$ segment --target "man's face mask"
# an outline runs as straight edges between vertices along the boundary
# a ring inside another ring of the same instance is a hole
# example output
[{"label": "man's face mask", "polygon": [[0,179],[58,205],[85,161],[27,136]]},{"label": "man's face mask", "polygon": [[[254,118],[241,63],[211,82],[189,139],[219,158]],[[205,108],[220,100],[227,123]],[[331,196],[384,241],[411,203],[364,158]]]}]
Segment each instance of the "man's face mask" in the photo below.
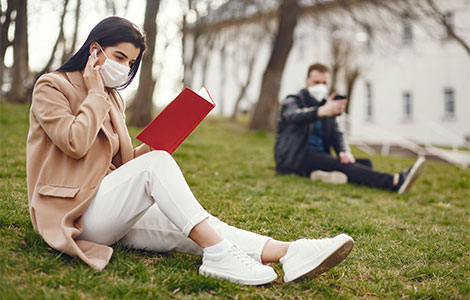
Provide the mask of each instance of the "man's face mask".
[{"label": "man's face mask", "polygon": [[308,91],[312,97],[316,99],[318,101],[322,101],[322,100],[327,98],[328,94],[328,89],[326,85],[324,84],[315,84],[317,85],[310,86],[308,87]]},{"label": "man's face mask", "polygon": [[130,67],[125,66],[108,58],[104,51],[100,45],[100,48],[106,59],[100,69],[100,73],[103,80],[104,86],[112,88],[119,86],[125,83],[128,77],[130,71]]}]

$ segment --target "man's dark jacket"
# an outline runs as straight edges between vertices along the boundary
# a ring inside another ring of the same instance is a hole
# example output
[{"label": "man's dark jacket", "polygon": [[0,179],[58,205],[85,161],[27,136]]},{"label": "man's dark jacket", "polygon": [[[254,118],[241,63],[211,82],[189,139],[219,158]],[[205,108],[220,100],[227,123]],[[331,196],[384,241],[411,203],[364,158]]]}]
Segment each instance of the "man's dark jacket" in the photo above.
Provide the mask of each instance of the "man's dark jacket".
[{"label": "man's dark jacket", "polygon": [[[304,176],[301,166],[302,162],[307,151],[307,145],[313,129],[313,123],[319,118],[317,114],[318,107],[324,104],[324,102],[319,102],[309,95],[308,89],[303,89],[296,95],[289,95],[281,104],[280,116],[278,124],[275,148],[276,171],[281,174],[296,173]],[[321,118],[323,138],[324,152],[330,154],[330,145],[334,148],[337,153],[344,151],[350,151],[344,139],[343,134],[339,129],[335,116]]]}]

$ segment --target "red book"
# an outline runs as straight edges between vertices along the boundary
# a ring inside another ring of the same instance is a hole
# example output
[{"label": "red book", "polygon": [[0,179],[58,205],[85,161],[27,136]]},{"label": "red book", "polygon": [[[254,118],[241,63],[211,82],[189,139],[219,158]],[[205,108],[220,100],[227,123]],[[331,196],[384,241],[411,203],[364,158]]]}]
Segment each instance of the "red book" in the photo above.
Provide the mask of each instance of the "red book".
[{"label": "red book", "polygon": [[164,150],[172,154],[187,137],[215,106],[213,101],[206,88],[202,88],[198,94],[186,86],[181,93],[170,103],[166,106],[164,110],[139,133],[136,138],[146,144],[157,150]]}]

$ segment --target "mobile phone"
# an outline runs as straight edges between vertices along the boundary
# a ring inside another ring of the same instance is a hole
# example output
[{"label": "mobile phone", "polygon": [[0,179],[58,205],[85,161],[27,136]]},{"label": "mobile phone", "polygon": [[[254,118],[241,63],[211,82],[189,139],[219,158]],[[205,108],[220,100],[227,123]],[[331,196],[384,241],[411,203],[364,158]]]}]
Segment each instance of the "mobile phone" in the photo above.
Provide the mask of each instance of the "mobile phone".
[{"label": "mobile phone", "polygon": [[332,99],[335,100],[343,100],[347,99],[345,95],[336,94],[334,98]]}]

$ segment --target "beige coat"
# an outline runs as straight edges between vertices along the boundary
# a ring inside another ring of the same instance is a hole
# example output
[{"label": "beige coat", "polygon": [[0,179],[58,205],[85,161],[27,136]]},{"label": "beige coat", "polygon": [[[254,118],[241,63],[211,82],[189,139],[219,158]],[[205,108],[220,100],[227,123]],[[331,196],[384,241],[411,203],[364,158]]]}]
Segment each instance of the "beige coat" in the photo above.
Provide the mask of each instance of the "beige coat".
[{"label": "beige coat", "polygon": [[[37,82],[34,89],[30,114],[30,126],[27,143],[27,177],[29,206],[33,227],[51,247],[74,257],[78,257],[94,268],[100,270],[106,266],[112,256],[112,247],[74,239],[82,233],[81,216],[94,196],[100,183],[112,165],[116,167],[151,150],[146,144],[132,150],[131,140],[125,122],[125,104],[119,94],[113,90],[109,90],[109,95],[105,91],[91,90],[88,93],[80,71],[66,73],[56,72],[43,75]],[[111,142],[103,127],[103,123],[108,113],[119,138],[120,149],[113,160]]]}]

